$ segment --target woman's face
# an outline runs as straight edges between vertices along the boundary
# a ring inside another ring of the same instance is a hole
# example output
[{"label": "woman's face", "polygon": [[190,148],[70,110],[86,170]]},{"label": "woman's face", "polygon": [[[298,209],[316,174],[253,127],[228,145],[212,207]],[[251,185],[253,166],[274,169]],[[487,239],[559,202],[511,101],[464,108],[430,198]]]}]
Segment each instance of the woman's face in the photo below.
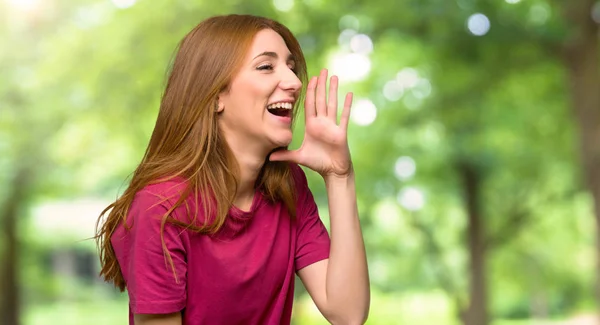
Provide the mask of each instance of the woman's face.
[{"label": "woman's face", "polygon": [[275,148],[287,146],[292,140],[291,120],[292,108],[298,97],[301,89],[301,82],[294,72],[295,67],[294,60],[282,37],[274,31],[269,29],[265,29],[258,32],[255,36],[241,68],[233,78],[228,90],[219,95],[219,123],[231,147],[242,149],[270,151]]}]

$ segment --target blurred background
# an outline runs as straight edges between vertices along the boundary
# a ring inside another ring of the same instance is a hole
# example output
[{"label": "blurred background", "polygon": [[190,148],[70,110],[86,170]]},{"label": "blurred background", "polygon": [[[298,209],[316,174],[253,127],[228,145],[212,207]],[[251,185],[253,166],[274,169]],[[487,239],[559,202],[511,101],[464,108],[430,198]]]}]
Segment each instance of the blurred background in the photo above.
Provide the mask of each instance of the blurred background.
[{"label": "blurred background", "polygon": [[[98,279],[99,264],[93,237],[97,215],[126,188],[128,177],[142,157],[156,118],[168,64],[180,39],[200,21],[215,14],[248,13],[271,17],[287,25],[298,36],[306,55],[311,76],[324,67],[341,78],[341,92],[353,91],[355,95],[349,139],[357,176],[360,211],[368,253],[372,286],[372,304],[368,324],[513,325],[593,325],[600,306],[598,225],[600,218],[600,69],[599,42],[600,4],[592,0],[225,0],[0,0],[0,325],[127,324],[127,296]],[[294,309],[293,324],[326,324],[300,284]],[[328,224],[324,186],[319,176],[307,173],[324,221]],[[298,124],[293,147],[297,147],[304,131]]]}]

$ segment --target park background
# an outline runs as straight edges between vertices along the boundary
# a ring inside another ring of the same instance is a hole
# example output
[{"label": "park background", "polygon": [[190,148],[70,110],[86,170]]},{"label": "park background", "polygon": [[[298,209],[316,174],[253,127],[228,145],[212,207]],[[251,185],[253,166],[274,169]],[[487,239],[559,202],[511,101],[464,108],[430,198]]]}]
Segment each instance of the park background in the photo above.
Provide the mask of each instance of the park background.
[{"label": "park background", "polygon": [[[353,91],[355,96],[349,140],[357,177],[359,207],[368,254],[372,289],[372,303],[368,324],[497,325],[589,325],[600,310],[598,224],[600,217],[600,68],[599,43],[600,3],[590,0],[198,0],[0,0],[0,325],[127,324],[127,297],[98,279],[98,260],[92,239],[98,213],[125,188],[128,177],[142,156],[156,117],[168,65],[179,40],[201,20],[216,14],[247,13],[271,17],[287,25],[298,36],[307,57],[310,76],[325,67],[341,78],[341,92]],[[300,285],[294,311],[294,325],[325,323]],[[328,224],[324,186],[318,175],[308,172],[309,183],[321,208],[322,219]],[[297,147],[303,134],[302,123],[298,124],[293,147]]]}]

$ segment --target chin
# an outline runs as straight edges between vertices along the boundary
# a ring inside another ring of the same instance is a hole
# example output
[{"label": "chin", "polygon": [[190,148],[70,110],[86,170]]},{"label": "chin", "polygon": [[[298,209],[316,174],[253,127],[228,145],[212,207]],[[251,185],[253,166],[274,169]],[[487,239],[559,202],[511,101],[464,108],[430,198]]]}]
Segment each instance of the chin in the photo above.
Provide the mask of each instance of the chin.
[{"label": "chin", "polygon": [[292,141],[293,139],[293,137],[291,132],[288,133],[290,134],[285,135],[283,134],[279,136],[276,138],[271,139],[273,144],[274,144],[274,149],[277,148],[287,147]]}]

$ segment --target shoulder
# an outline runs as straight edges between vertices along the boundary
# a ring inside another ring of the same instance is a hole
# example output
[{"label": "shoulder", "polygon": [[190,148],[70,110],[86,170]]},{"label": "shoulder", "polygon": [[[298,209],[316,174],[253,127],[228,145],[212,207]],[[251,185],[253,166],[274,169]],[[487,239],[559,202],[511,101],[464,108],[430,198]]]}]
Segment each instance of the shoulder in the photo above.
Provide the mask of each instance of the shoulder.
[{"label": "shoulder", "polygon": [[186,188],[187,182],[181,178],[175,178],[168,180],[147,185],[136,193],[135,201],[144,201],[148,202],[159,203],[167,207],[169,207],[179,200]]},{"label": "shoulder", "polygon": [[[183,179],[177,178],[147,185],[137,192],[136,193],[132,202],[129,213],[134,219],[150,215],[158,215],[163,216],[175,206],[180,199],[186,188],[187,183]],[[173,213],[168,213],[177,220],[179,207],[176,207]]]}]

